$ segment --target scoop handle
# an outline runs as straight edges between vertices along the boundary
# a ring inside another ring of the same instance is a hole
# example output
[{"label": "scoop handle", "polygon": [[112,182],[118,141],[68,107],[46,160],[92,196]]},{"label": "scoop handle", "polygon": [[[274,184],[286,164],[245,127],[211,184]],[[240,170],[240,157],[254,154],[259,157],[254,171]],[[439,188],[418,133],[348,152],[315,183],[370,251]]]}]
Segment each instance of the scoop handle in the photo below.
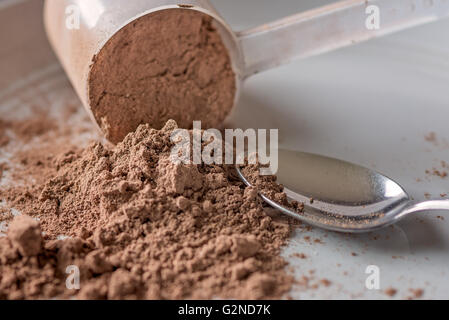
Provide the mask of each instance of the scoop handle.
[{"label": "scoop handle", "polygon": [[245,77],[292,61],[296,59],[313,56],[356,43],[378,37],[418,25],[438,20],[449,15],[449,0],[345,0],[278,20],[237,34],[243,53],[245,61]]}]

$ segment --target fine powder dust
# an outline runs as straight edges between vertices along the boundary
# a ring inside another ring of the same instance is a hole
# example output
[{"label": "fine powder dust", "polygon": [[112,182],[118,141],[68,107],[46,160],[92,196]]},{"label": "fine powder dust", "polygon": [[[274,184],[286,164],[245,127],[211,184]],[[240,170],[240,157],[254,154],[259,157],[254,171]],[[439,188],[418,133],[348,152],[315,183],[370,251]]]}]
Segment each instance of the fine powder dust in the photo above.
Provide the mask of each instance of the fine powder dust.
[{"label": "fine powder dust", "polygon": [[94,59],[89,78],[89,102],[97,122],[108,139],[114,143],[122,141],[126,134],[135,131],[140,124],[150,124],[153,128],[160,129],[170,119],[174,119],[181,128],[191,128],[194,120],[202,120],[202,128],[215,128],[220,126],[232,108],[236,91],[236,80],[229,55],[219,33],[213,25],[212,18],[200,12],[184,9],[167,9],[146,15],[125,26],[110,39]]},{"label": "fine powder dust", "polygon": [[[170,121],[160,130],[151,129],[149,125],[142,125],[114,148],[97,142],[80,151],[67,151],[44,164],[54,171],[53,176],[44,182],[0,191],[0,196],[11,206],[23,212],[10,222],[6,237],[0,237],[0,299],[47,298],[114,299],[255,298],[282,298],[290,289],[294,279],[285,272],[286,263],[279,253],[291,233],[287,221],[266,214],[254,188],[246,187],[239,181],[232,167],[217,165],[195,165],[175,164],[169,157],[172,147],[170,135],[177,126],[174,121]],[[66,289],[67,266],[78,266],[81,275],[80,290]],[[34,162],[31,166],[43,165]]]}]

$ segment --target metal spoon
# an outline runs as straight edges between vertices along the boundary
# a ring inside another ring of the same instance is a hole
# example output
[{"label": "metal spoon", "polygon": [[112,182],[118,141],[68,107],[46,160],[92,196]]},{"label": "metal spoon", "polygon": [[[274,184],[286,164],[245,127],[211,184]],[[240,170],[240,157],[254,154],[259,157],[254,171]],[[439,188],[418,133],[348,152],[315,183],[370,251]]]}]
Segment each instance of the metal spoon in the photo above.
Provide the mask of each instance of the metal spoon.
[{"label": "metal spoon", "polygon": [[[279,150],[279,169],[277,173],[277,182],[283,185],[289,201],[294,200],[304,203],[304,212],[300,212],[282,205],[260,193],[261,198],[273,207],[291,217],[321,228],[342,232],[369,232],[393,224],[409,214],[431,210],[449,210],[449,200],[438,200],[421,202],[413,201],[400,185],[383,175],[374,171],[348,162],[317,155],[295,151]],[[252,185],[244,176],[241,169],[237,168],[238,174],[247,186]]]}]

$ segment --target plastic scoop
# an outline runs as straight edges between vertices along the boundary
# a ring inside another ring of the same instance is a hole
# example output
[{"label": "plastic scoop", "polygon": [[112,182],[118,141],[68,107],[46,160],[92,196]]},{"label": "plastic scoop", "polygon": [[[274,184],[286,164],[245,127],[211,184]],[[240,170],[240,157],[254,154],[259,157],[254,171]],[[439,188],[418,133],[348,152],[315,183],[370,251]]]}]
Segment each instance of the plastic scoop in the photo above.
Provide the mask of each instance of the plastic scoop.
[{"label": "plastic scoop", "polygon": [[[237,80],[237,88],[234,106],[237,102],[242,81],[253,74],[287,63],[295,59],[308,57],[408,28],[440,19],[449,15],[449,0],[348,0],[301,13],[242,32],[234,32],[226,22],[219,15],[208,0],[192,0],[180,2],[169,0],[46,0],[45,11],[45,24],[50,41],[82,102],[94,121],[96,121],[89,104],[88,81],[93,59],[112,36],[122,28],[140,17],[162,10],[196,10],[211,16],[229,52]],[[66,27],[67,14],[72,6],[76,6],[81,13],[79,30],[72,30]],[[151,108],[145,105],[140,108]]]}]

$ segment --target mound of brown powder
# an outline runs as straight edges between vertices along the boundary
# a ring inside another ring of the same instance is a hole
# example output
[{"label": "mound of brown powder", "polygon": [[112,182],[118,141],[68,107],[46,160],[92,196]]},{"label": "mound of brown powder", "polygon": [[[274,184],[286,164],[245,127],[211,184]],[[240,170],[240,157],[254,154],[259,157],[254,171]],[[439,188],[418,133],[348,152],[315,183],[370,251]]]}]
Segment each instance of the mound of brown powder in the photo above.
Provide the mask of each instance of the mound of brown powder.
[{"label": "mound of brown powder", "polygon": [[[236,177],[233,168],[215,165],[193,165],[175,164],[168,158],[171,150],[170,134],[176,127],[176,123],[170,120],[161,131],[152,129],[147,125],[143,125],[112,149],[97,142],[81,152],[65,152],[51,162],[57,174],[42,185],[34,185],[31,191],[25,187],[1,192],[2,196],[10,206],[21,210],[24,215],[38,218],[39,222],[27,217],[16,217],[9,227],[8,236],[0,239],[0,299],[71,297],[91,299],[121,299],[128,298],[149,299],[218,298],[281,298],[290,288],[293,279],[283,271],[286,263],[280,256],[281,247],[286,243],[290,232],[288,224],[265,215],[255,188],[246,188]],[[67,266],[78,266],[81,275],[80,290],[66,288]]]},{"label": "mound of brown powder", "polygon": [[10,239],[11,243],[23,257],[34,256],[40,253],[42,241],[40,228],[39,223],[28,216],[22,216],[16,217],[10,225],[8,231],[8,238]]},{"label": "mound of brown powder", "polygon": [[160,129],[168,119],[175,119],[181,128],[191,128],[193,120],[202,120],[203,128],[218,127],[232,109],[236,89],[235,76],[227,50],[210,17],[197,11],[181,9],[170,9],[149,14],[138,19],[123,28],[111,38],[96,57],[90,74],[89,85],[89,98],[94,116],[108,139],[115,143],[122,141],[126,134],[135,131],[140,124],[149,124],[154,128]]}]

